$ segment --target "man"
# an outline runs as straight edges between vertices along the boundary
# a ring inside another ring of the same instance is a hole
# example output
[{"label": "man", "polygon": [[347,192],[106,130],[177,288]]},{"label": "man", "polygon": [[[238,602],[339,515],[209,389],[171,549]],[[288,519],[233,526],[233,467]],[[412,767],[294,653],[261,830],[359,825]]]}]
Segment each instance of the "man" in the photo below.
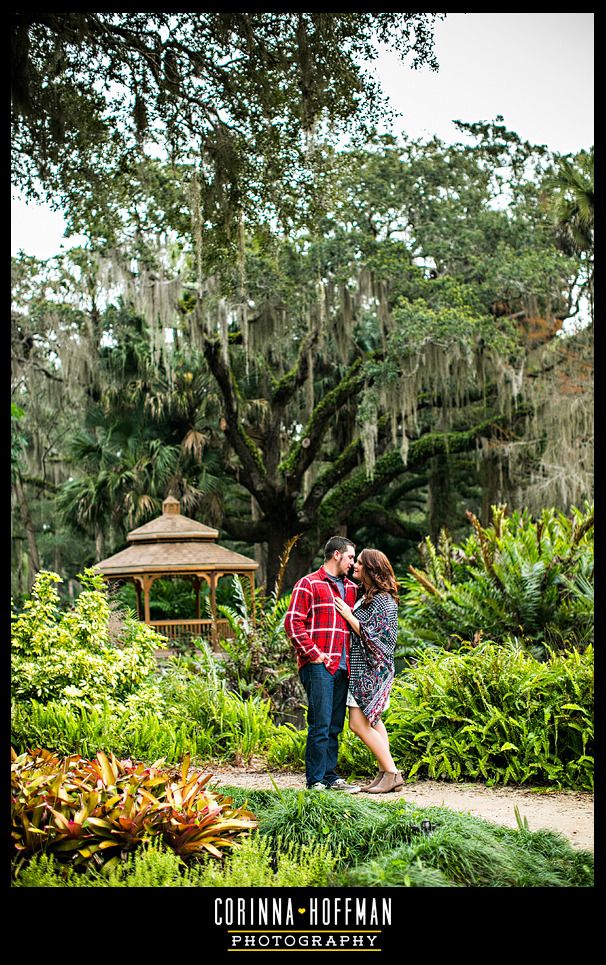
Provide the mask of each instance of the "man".
[{"label": "man", "polygon": [[355,604],[357,585],[346,576],[355,560],[355,545],[345,537],[333,536],[326,542],[323,566],[299,580],[295,585],[285,620],[285,630],[296,650],[300,677],[308,698],[308,728],[305,759],[307,788],[317,790],[342,790],[354,793],[360,790],[359,786],[348,783],[337,775],[338,737],[344,726],[348,686],[350,635],[349,625],[338,612],[334,602],[338,593],[351,608]]}]

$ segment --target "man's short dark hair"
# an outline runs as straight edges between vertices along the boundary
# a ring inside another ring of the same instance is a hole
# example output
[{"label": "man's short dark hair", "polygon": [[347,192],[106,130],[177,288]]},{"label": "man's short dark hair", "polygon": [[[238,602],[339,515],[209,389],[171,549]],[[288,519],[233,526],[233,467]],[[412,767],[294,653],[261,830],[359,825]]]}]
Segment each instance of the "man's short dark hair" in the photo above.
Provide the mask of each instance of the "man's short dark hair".
[{"label": "man's short dark hair", "polygon": [[355,549],[355,544],[348,538],[340,536],[333,536],[326,543],[324,551],[324,558],[326,562],[331,559],[336,551],[343,553],[346,547],[351,546]]}]

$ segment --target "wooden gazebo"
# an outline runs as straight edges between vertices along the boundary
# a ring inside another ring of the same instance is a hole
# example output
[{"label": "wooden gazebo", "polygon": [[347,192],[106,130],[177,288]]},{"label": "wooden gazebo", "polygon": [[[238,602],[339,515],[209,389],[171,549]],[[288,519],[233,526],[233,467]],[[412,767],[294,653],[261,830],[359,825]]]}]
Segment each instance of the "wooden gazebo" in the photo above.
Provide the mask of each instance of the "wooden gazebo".
[{"label": "wooden gazebo", "polygon": [[[162,504],[163,514],[128,533],[129,547],[97,563],[96,568],[109,580],[133,581],[136,589],[138,617],[173,641],[195,635],[206,637],[217,650],[220,639],[230,636],[228,621],[217,618],[216,599],[217,582],[222,576],[237,575],[248,579],[254,601],[254,574],[259,565],[255,560],[217,545],[218,531],[180,514],[180,501],[169,495]],[[195,592],[195,619],[150,620],[150,589],[157,578],[176,576],[191,579]],[[209,585],[211,619],[200,619],[200,589],[203,580]]]}]

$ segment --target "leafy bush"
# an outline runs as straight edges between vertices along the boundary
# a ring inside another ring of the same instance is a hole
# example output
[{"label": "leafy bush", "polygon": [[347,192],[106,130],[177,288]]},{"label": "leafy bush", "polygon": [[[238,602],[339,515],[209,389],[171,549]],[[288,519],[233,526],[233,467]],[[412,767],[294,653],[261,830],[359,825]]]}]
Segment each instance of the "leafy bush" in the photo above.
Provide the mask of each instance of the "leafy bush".
[{"label": "leafy bush", "polygon": [[102,576],[91,568],[79,576],[84,588],[73,606],[65,612],[59,609],[59,597],[54,584],[62,582],[57,574],[47,571],[38,573],[31,595],[20,613],[12,614],[12,691],[15,699],[21,701],[34,699],[44,703],[53,700],[69,703],[74,700],[82,706],[91,707],[113,702],[134,709],[139,705],[153,708],[158,703],[158,694],[148,679],[157,670],[153,652],[165,642],[163,637],[130,614],[120,617],[109,606],[107,587]]},{"label": "leafy bush", "polygon": [[233,638],[222,641],[224,655],[222,662],[229,686],[243,694],[257,694],[271,699],[273,709],[283,713],[299,706],[304,697],[304,691],[298,677],[295,651],[284,630],[284,620],[290,600],[290,594],[279,596],[279,581],[273,593],[268,596],[257,594],[254,603],[246,593],[238,577],[234,577],[233,582],[236,605],[218,605],[218,612],[227,619],[233,633]]},{"label": "leafy bush", "polygon": [[392,753],[408,778],[424,776],[456,780],[483,779],[488,783],[544,783],[590,790],[593,786],[593,650],[555,654],[543,663],[521,651],[488,643],[450,653],[443,651],[426,651],[415,666],[394,681],[390,707],[385,716]]},{"label": "leafy bush", "polygon": [[[452,780],[482,780],[488,783],[544,784],[582,790],[593,790],[593,694],[594,688],[593,649],[553,654],[545,663],[514,647],[497,645],[488,641],[475,647],[467,645],[454,652],[428,650],[393,682],[390,705],[383,718],[390,737],[390,747],[396,762],[408,779],[424,777]],[[282,725],[267,748],[266,756],[269,766],[304,768],[306,732]],[[376,773],[376,761],[368,749],[346,726],[340,739],[339,768],[346,774],[367,775]]]},{"label": "leafy bush", "polygon": [[517,641],[541,659],[554,649],[584,648],[593,642],[593,509],[572,509],[570,517],[554,509],[546,509],[535,522],[526,510],[505,516],[505,507],[493,507],[492,524],[484,529],[472,513],[467,513],[474,531],[461,546],[454,545],[444,530],[436,547],[428,536],[421,545],[423,568],[409,567],[409,575],[400,580],[404,588],[399,643],[403,653],[414,647],[444,647],[452,650],[465,642],[477,641],[484,636],[496,642]]},{"label": "leafy bush", "polygon": [[44,851],[76,866],[93,862],[97,865],[115,866],[127,852],[156,837],[184,859],[208,853],[220,859],[223,849],[232,846],[234,837],[257,826],[254,816],[244,808],[231,807],[231,800],[206,788],[211,776],[199,772],[189,773],[189,757],[184,758],[178,777],[160,767],[160,761],[147,767],[142,763],[120,761],[101,752],[91,761],[75,755],[63,760],[46,750],[39,749],[19,756],[12,752],[11,781],[11,812],[13,845],[18,857],[16,867],[36,852]]},{"label": "leafy bush", "polygon": [[214,674],[179,657],[168,662],[153,688],[152,699],[146,707],[144,700],[148,688],[141,690],[137,704],[128,701],[121,705],[99,700],[92,708],[82,704],[76,696],[67,702],[51,701],[45,704],[36,701],[13,702],[10,739],[18,751],[34,746],[42,746],[62,754],[78,753],[94,757],[98,749],[118,755],[153,760],[161,756],[171,763],[177,762],[186,754],[205,760],[230,760],[238,763],[264,751],[271,741],[275,728],[270,715],[269,701],[254,697],[243,698],[227,690],[223,682]]}]

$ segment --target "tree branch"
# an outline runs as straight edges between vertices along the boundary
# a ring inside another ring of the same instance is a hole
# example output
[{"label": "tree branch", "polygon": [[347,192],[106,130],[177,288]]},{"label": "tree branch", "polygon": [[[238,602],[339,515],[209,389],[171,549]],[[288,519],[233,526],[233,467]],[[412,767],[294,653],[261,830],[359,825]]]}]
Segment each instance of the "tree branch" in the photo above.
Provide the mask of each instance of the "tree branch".
[{"label": "tree branch", "polygon": [[240,517],[225,517],[222,522],[222,528],[228,533],[231,538],[250,543],[256,543],[265,542],[269,539],[270,525],[268,521],[264,519],[256,521]]},{"label": "tree branch", "polygon": [[348,517],[348,526],[365,526],[370,525],[379,527],[391,535],[416,543],[422,541],[428,529],[414,524],[377,502],[373,501],[366,501]]},{"label": "tree branch", "polygon": [[203,350],[210,369],[217,383],[224,403],[225,417],[225,426],[223,430],[230,444],[238,456],[242,466],[242,480],[248,489],[254,494],[262,509],[268,511],[271,505],[267,502],[270,492],[262,453],[241,425],[237,391],[232,373],[222,356],[219,340],[205,337]]},{"label": "tree branch", "polygon": [[[380,491],[390,481],[405,472],[410,472],[423,466],[430,457],[440,454],[466,451],[474,447],[478,438],[483,435],[491,435],[495,429],[510,422],[506,414],[486,420],[467,431],[444,433],[428,433],[416,440],[411,441],[409,447],[408,462],[405,467],[399,451],[392,450],[379,457],[376,462],[374,475],[369,478],[363,466],[331,491],[322,502],[318,514],[324,526],[330,520],[333,526],[345,521],[354,509],[364,500]],[[516,414],[516,419],[527,413],[527,409],[521,407]]]},{"label": "tree branch", "polygon": [[363,359],[357,359],[336,387],[330,391],[314,409],[299,441],[292,446],[290,451],[279,467],[285,474],[291,491],[298,487],[305,471],[315,459],[317,451],[332,417],[342,404],[360,391],[364,383],[364,376],[361,371]]}]

